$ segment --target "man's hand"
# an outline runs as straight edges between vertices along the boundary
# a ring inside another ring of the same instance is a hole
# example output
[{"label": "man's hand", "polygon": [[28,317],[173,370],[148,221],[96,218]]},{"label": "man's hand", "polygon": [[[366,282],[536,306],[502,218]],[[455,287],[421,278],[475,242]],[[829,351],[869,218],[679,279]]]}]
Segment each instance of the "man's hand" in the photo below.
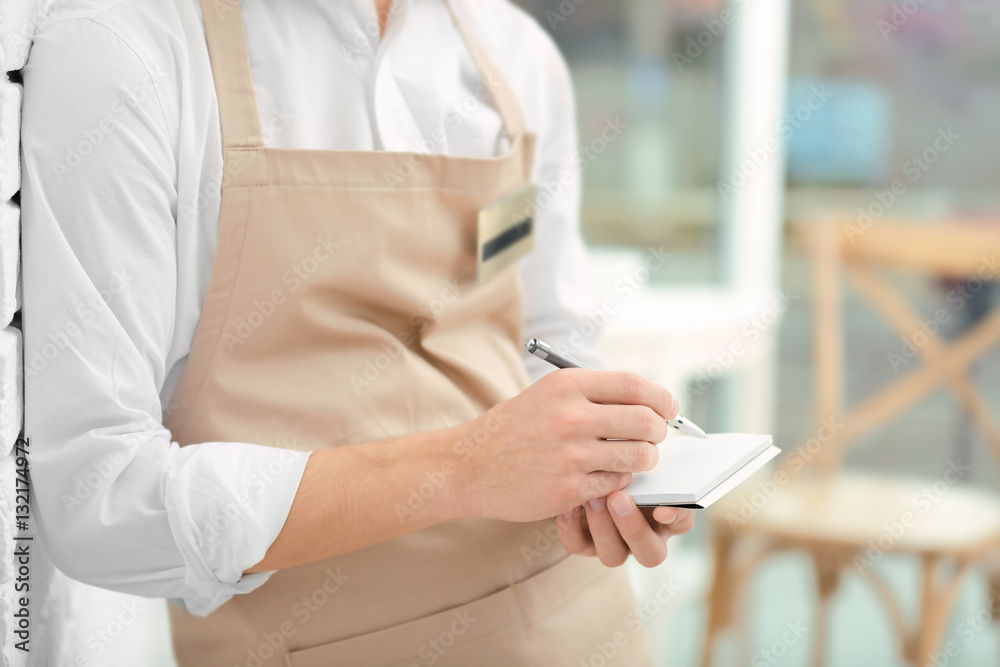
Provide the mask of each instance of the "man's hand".
[{"label": "man's hand", "polygon": [[[563,541],[571,551],[597,553],[606,564],[621,564],[631,550],[643,564],[654,565],[665,557],[664,537],[688,530],[690,521],[682,519],[653,529],[638,509],[613,519],[608,510],[587,509],[593,516],[585,532],[581,507],[593,499],[617,498],[631,481],[632,473],[651,470],[658,461],[657,445],[667,435],[666,419],[677,416],[678,402],[666,389],[634,373],[565,368],[545,376],[518,395],[496,405],[482,415],[459,426],[409,434],[380,441],[314,451],[310,455],[286,522],[263,559],[244,572],[261,572],[297,566],[357,550],[443,522],[472,517],[517,521],[544,520],[576,508],[576,531],[565,531],[567,521],[562,519]],[[657,509],[656,518],[665,522],[674,511]],[[418,507],[410,505],[419,488],[422,502]]]},{"label": "man's hand", "polygon": [[606,497],[596,498],[583,506],[556,517],[562,546],[570,553],[598,557],[605,566],[614,567],[622,565],[631,553],[642,566],[653,567],[663,562],[667,554],[666,541],[672,536],[688,532],[694,526],[695,510],[668,507],[638,508],[630,496],[621,490]]},{"label": "man's hand", "polygon": [[550,373],[516,396],[498,404],[479,417],[453,429],[459,446],[453,449],[457,467],[452,496],[462,515],[514,521],[532,521],[548,518],[625,488],[635,473],[654,469],[659,457],[657,445],[667,436],[667,420],[678,415],[678,401],[664,388],[635,373],[570,368]]}]

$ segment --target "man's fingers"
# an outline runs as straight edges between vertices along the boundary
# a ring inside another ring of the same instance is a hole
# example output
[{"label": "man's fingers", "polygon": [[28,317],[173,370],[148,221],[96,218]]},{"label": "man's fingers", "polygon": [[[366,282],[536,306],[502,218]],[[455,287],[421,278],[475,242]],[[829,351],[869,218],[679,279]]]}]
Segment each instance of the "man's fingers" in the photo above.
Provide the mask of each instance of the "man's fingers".
[{"label": "man's fingers", "polygon": [[577,371],[575,378],[580,390],[587,399],[594,403],[620,405],[643,405],[651,408],[664,419],[671,419],[679,413],[679,405],[676,399],[663,387],[636,373],[620,371],[581,371],[581,369],[569,369]]},{"label": "man's fingers", "polygon": [[603,405],[598,407],[601,420],[597,434],[599,438],[608,439],[616,439],[639,440],[655,444],[660,443],[667,435],[667,421],[651,408],[643,405]]},{"label": "man's fingers", "polygon": [[588,530],[584,524],[584,510],[579,506],[568,512],[556,517],[556,522],[561,542],[567,553],[586,556],[595,556],[596,552]]},{"label": "man's fingers", "polygon": [[580,490],[580,501],[581,505],[594,498],[602,497],[624,488],[630,484],[632,477],[630,472],[610,472],[598,471],[586,473],[584,485]]},{"label": "man's fingers", "polygon": [[658,531],[664,535],[678,535],[683,534],[689,531],[693,528],[695,522],[696,514],[695,510],[680,508],[658,507],[653,510],[652,517],[659,524]]},{"label": "man's fingers", "polygon": [[629,549],[619,532],[612,518],[604,497],[592,499],[584,506],[591,535],[598,557],[605,566],[612,567],[620,566],[628,559]]},{"label": "man's fingers", "polygon": [[681,513],[681,508],[669,507],[655,507],[653,510],[653,518],[659,523],[665,525],[670,525],[676,522]]},{"label": "man's fingers", "polygon": [[617,531],[638,562],[645,567],[654,567],[663,562],[666,557],[666,547],[665,540],[651,526],[643,512],[639,510],[630,496],[623,492],[617,492],[608,497],[609,513],[613,520]]},{"label": "man's fingers", "polygon": [[[590,454],[587,460],[587,472],[600,471],[627,473],[635,473],[651,470],[657,465],[659,454],[658,447],[645,441],[623,441],[604,441],[588,445]],[[618,488],[607,491],[610,493]]]}]

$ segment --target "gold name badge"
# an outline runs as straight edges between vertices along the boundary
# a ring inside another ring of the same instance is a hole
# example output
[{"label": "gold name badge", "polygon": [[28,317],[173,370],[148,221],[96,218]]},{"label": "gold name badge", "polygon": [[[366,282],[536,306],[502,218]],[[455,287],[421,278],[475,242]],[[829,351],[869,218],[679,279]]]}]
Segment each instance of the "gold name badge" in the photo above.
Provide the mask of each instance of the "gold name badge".
[{"label": "gold name badge", "polygon": [[533,249],[533,235],[536,210],[536,189],[534,185],[530,185],[481,210],[478,215],[477,258],[477,279],[479,284],[487,282]]}]

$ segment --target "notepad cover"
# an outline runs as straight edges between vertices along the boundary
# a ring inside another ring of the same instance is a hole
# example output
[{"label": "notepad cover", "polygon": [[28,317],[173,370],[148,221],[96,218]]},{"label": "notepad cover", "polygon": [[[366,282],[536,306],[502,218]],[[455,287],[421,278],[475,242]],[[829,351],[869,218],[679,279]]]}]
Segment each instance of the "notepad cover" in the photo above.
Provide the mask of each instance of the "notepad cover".
[{"label": "notepad cover", "polygon": [[659,446],[659,461],[655,469],[634,475],[632,483],[625,489],[640,506],[680,506],[700,508],[706,507],[744,480],[781,451],[772,445],[772,436],[764,434],[712,434],[706,439],[670,434]]}]

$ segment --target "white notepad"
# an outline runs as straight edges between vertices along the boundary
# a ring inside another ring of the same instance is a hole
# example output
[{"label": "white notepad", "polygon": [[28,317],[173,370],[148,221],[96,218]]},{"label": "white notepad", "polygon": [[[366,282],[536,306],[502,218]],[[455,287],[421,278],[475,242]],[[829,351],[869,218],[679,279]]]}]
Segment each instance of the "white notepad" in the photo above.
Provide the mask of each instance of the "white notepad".
[{"label": "white notepad", "polygon": [[706,508],[749,477],[781,451],[772,444],[772,436],[761,434],[710,434],[707,439],[670,434],[659,446],[659,462],[652,471],[634,474],[632,483],[625,489],[639,506],[676,506],[700,509]]}]

